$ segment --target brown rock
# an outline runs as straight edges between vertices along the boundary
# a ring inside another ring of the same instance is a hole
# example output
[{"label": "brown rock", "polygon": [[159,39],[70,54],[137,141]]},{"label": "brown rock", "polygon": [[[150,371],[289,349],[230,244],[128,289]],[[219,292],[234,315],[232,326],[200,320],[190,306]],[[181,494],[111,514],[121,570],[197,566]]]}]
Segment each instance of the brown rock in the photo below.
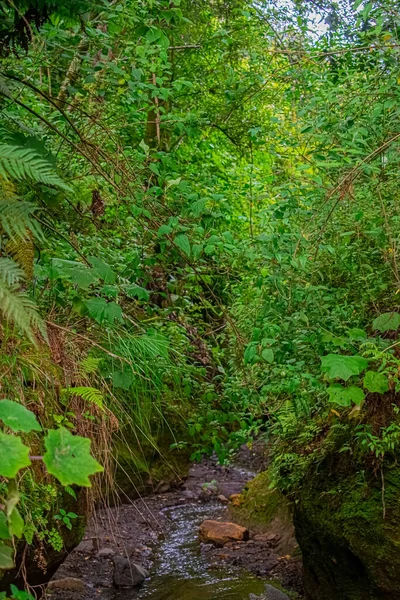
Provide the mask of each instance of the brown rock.
[{"label": "brown rock", "polygon": [[51,589],[66,590],[80,592],[86,592],[86,587],[85,583],[81,580],[76,578],[71,577],[67,577],[57,580],[53,580],[48,583],[48,588]]},{"label": "brown rock", "polygon": [[228,499],[222,494],[221,494],[217,496],[217,500],[222,503],[226,504],[228,503]]},{"label": "brown rock", "polygon": [[221,547],[228,542],[237,541],[247,541],[249,537],[249,533],[247,529],[234,523],[210,520],[206,520],[200,525],[199,534],[200,540],[206,543],[212,543],[217,546]]}]

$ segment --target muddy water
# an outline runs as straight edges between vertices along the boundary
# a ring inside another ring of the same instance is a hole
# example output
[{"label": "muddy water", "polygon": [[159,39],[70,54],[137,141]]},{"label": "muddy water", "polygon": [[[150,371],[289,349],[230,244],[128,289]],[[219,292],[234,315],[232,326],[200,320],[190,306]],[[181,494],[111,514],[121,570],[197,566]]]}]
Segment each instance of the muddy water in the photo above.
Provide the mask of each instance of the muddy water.
[{"label": "muddy water", "polygon": [[120,591],[114,596],[115,600],[247,600],[250,593],[261,594],[264,587],[263,581],[247,572],[231,566],[224,566],[217,570],[210,567],[201,551],[198,539],[198,527],[204,519],[213,518],[216,511],[220,513],[220,508],[210,504],[187,504],[169,508],[163,510],[170,523],[170,527],[166,536],[157,549],[157,558],[150,577],[137,592]]}]

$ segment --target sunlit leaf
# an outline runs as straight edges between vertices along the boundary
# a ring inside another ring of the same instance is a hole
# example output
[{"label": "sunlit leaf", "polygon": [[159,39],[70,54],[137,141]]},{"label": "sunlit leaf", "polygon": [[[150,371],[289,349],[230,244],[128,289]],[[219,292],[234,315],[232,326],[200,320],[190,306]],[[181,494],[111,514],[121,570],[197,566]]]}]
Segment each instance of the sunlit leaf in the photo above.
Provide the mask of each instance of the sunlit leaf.
[{"label": "sunlit leaf", "polygon": [[86,487],[90,487],[90,483],[89,476],[103,471],[103,467],[91,456],[90,452],[91,440],[80,436],[75,436],[65,428],[62,427],[56,430],[50,430],[45,438],[45,442],[46,452],[43,457],[43,461],[47,468],[48,472],[55,476],[64,486],[74,484]]}]

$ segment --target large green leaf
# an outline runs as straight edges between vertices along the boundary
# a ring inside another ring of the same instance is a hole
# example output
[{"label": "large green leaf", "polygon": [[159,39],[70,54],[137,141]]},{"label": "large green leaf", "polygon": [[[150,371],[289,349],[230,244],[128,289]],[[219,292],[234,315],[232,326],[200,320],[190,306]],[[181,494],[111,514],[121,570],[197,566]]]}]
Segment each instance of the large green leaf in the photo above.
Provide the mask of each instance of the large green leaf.
[{"label": "large green leaf", "polygon": [[24,406],[18,403],[5,399],[0,401],[0,420],[9,428],[16,432],[21,431],[27,433],[31,431],[40,431],[41,427],[38,422],[35,415]]},{"label": "large green leaf", "polygon": [[364,378],[364,386],[367,390],[371,392],[375,392],[383,394],[389,390],[389,385],[387,377],[384,374],[373,371],[367,371]]},{"label": "large green leaf", "polygon": [[115,272],[111,268],[108,264],[96,257],[89,256],[89,259],[94,271],[100,279],[101,279],[107,284],[112,284],[116,282],[117,276]]},{"label": "large green leaf", "polygon": [[191,252],[191,248],[189,239],[186,234],[180,234],[175,237],[174,242],[187,256],[190,256]]},{"label": "large green leaf", "polygon": [[13,561],[14,552],[13,548],[10,547],[1,542],[0,543],[0,569],[3,570],[12,569],[14,566],[14,559]]},{"label": "large green leaf", "polygon": [[23,444],[20,438],[14,435],[6,434],[0,432],[0,476],[10,479],[15,477],[19,470],[31,464],[29,457],[29,448]]},{"label": "large green leaf", "polygon": [[393,312],[387,312],[389,313],[384,313],[377,317],[373,322],[373,328],[383,333],[392,330],[397,330],[400,326],[400,314]]},{"label": "large green leaf", "polygon": [[335,354],[330,354],[321,358],[321,371],[327,374],[330,379],[338,378],[347,381],[352,375],[359,375],[362,371],[366,369],[368,365],[368,361],[364,358],[360,356],[350,356]]},{"label": "large green leaf", "polygon": [[365,397],[365,395],[362,389],[356,386],[345,387],[339,384],[334,384],[328,388],[327,391],[329,395],[329,401],[343,407],[347,407],[351,406],[352,402],[357,405],[361,404]]},{"label": "large green leaf", "polygon": [[10,539],[10,535],[9,530],[7,517],[4,511],[0,511],[0,539]]},{"label": "large green leaf", "polygon": [[50,430],[45,438],[46,453],[44,454],[43,459],[48,471],[53,475],[65,486],[74,484],[85,487],[90,487],[90,483],[89,476],[103,471],[103,467],[91,456],[90,451],[91,440],[87,438],[76,436],[66,429],[62,427],[56,430]]},{"label": "large green leaf", "polygon": [[21,538],[24,526],[24,521],[16,507],[14,507],[11,513],[8,518],[9,522],[9,531],[11,535],[15,535],[17,538]]}]

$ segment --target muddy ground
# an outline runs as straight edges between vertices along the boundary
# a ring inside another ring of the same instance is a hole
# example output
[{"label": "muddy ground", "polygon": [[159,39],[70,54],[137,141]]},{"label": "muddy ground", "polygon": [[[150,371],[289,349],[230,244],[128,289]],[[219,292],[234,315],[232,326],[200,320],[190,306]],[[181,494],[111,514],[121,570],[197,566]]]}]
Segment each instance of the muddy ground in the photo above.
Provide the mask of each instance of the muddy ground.
[{"label": "muddy ground", "polygon": [[[121,555],[146,568],[152,578],[157,578],[157,563],[159,555],[167,545],[171,524],[170,511],[179,510],[179,506],[189,505],[194,508],[198,505],[205,505],[201,511],[207,519],[229,520],[227,498],[240,492],[255,473],[248,470],[248,464],[262,468],[263,463],[259,456],[252,456],[245,452],[241,457],[240,466],[228,468],[219,466],[209,459],[192,466],[187,479],[176,489],[170,489],[167,484],[159,486],[159,492],[116,507],[99,510],[88,527],[84,540],[69,556],[52,579],[60,582],[46,592],[49,597],[61,600],[91,600],[95,598],[118,598],[113,583],[113,556]],[[193,524],[194,543],[211,569],[231,565],[236,565],[264,579],[278,580],[286,589],[302,594],[300,558],[280,556],[275,549],[279,541],[279,534],[255,534],[251,531],[249,541],[228,543],[222,549],[197,542],[197,524]],[[72,583],[62,582],[66,578],[74,578],[81,581]],[[191,527],[190,521],[184,527]],[[69,585],[75,589],[65,589]]]}]

